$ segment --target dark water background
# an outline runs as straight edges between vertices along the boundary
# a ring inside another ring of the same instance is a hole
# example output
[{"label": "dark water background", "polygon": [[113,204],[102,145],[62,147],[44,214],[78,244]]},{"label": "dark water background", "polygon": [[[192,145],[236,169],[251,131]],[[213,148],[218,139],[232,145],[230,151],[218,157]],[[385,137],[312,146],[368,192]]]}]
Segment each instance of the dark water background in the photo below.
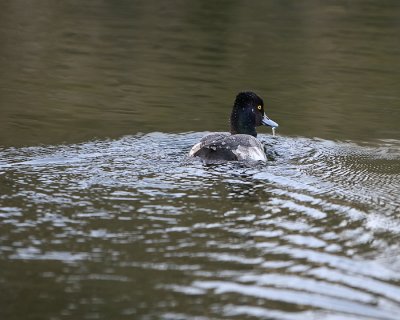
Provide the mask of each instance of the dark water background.
[{"label": "dark water background", "polygon": [[[0,319],[197,319],[398,319],[400,305],[400,1],[68,1],[62,2],[17,0],[0,2]],[[259,138],[267,144],[272,155],[267,165],[237,163],[208,167],[185,157],[190,147],[208,131],[222,131],[228,129],[228,116],[236,92],[246,89],[254,90],[264,98],[268,115],[280,124],[277,137],[261,127]]]}]

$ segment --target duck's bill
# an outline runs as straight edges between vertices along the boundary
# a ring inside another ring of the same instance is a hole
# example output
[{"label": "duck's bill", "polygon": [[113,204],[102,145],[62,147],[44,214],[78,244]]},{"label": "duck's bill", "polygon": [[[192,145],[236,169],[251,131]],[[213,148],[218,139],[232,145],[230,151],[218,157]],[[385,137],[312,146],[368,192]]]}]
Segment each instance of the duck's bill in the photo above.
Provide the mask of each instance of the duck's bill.
[{"label": "duck's bill", "polygon": [[264,116],[262,120],[262,124],[266,126],[268,126],[274,128],[278,127],[279,125],[277,123],[270,119],[265,115]]}]

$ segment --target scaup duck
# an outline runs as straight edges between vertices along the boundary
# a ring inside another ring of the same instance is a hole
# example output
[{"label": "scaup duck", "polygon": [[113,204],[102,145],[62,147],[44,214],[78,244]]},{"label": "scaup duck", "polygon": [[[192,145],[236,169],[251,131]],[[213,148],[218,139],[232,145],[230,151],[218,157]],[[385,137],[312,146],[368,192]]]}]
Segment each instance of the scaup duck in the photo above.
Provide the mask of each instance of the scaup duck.
[{"label": "scaup duck", "polygon": [[252,92],[240,92],[236,97],[230,118],[230,133],[226,132],[220,132],[208,134],[201,139],[199,143],[195,144],[189,152],[189,156],[194,157],[199,157],[207,162],[224,161],[267,161],[263,145],[260,141],[256,139],[257,136],[256,127],[263,125],[275,128],[279,125],[267,117],[264,111],[264,104],[262,99],[256,94]]}]

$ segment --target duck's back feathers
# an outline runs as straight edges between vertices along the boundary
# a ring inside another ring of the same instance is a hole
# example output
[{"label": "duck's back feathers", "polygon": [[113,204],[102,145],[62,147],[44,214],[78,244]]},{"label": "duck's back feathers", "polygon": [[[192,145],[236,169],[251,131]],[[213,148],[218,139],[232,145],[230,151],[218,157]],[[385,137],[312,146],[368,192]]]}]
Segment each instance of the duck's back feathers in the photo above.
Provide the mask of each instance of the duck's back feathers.
[{"label": "duck's back feathers", "polygon": [[200,142],[193,146],[188,156],[199,157],[208,162],[219,161],[238,161],[242,160],[247,161],[267,161],[266,156],[264,152],[263,145],[253,136],[245,134],[238,134],[232,135],[229,133],[212,133],[207,135],[200,140]]}]

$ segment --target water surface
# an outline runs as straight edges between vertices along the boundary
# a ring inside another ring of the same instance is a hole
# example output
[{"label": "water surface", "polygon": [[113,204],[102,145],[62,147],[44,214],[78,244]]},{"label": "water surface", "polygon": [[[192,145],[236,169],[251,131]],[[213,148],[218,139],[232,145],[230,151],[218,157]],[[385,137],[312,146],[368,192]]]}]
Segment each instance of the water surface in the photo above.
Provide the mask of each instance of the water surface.
[{"label": "water surface", "polygon": [[268,114],[281,124],[280,134],[345,140],[400,139],[398,126],[399,114],[400,53],[399,26],[400,5],[399,1],[332,1],[326,4],[316,1],[254,1],[250,4],[245,1],[192,2],[180,1],[153,3],[145,1],[88,1],[83,4],[75,0],[54,4],[40,1],[3,1],[0,5],[1,72],[0,77],[0,144],[10,146],[83,142],[94,138],[114,138],[139,132],[176,132],[225,130],[230,108],[238,91],[252,89],[265,99]]}]

